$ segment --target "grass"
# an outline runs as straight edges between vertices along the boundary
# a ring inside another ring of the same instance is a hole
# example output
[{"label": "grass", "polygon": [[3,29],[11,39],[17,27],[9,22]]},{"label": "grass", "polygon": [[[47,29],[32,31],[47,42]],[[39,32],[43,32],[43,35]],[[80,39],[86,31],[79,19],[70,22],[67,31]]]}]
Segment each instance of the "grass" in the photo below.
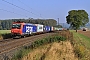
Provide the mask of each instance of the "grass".
[{"label": "grass", "polygon": [[31,50],[30,49],[26,49],[22,48],[22,50],[17,51],[13,58],[11,59],[14,60],[18,60],[22,58],[24,56],[28,54]]},{"label": "grass", "polygon": [[78,33],[77,34],[74,30],[70,31],[73,32],[74,36],[74,40],[78,41],[76,42],[81,42],[81,44],[85,45],[86,48],[90,49],[90,38],[82,34]]},{"label": "grass", "polygon": [[[77,33],[73,30],[69,31],[73,33],[73,41],[71,38],[71,40],[74,44],[73,43],[74,51],[76,55],[79,59],[80,60],[90,60],[90,38],[81,34]],[[14,58],[17,58],[14,60],[17,60],[19,57],[19,59],[23,58],[24,54],[26,55],[28,54],[24,52],[29,52],[28,48],[29,49],[31,50],[34,49],[35,49],[42,45],[46,45],[47,43],[51,43],[55,42],[64,41],[65,39],[66,38],[62,38],[59,36],[54,36],[52,37],[46,38],[36,41],[32,44],[30,45],[32,46],[28,46],[24,47],[24,50],[22,50],[15,54]],[[37,55],[39,54],[35,55],[36,59],[37,60],[39,60],[39,57],[43,54],[39,55],[41,54]],[[71,37],[70,35],[69,40]],[[68,35],[69,35],[69,34],[68,33]],[[31,49],[30,48],[33,48]]]},{"label": "grass", "polygon": [[[15,54],[13,58],[11,59],[14,60],[15,60],[23,58],[23,56],[27,55],[27,54],[29,51],[39,47],[39,46],[48,44],[49,43],[56,42],[65,41],[67,39],[65,37],[59,36],[49,36],[51,37],[42,38],[44,39],[34,41],[30,46],[24,46],[24,48]],[[38,60],[38,55],[37,58]]]},{"label": "grass", "polygon": [[10,33],[11,30],[0,30],[0,34],[3,34]]},{"label": "grass", "polygon": [[74,49],[76,54],[80,59],[81,60],[89,60],[90,58],[89,54],[90,56],[90,38],[84,35],[77,32],[77,33],[73,30],[70,31],[73,32],[74,45]]}]

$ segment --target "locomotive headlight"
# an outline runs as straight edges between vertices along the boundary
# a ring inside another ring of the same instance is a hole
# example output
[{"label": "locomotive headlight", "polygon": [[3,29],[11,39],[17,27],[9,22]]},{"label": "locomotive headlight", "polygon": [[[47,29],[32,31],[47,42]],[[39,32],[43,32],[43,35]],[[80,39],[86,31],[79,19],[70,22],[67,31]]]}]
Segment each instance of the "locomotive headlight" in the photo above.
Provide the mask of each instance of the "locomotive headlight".
[{"label": "locomotive headlight", "polygon": [[11,32],[13,32],[12,30]]}]

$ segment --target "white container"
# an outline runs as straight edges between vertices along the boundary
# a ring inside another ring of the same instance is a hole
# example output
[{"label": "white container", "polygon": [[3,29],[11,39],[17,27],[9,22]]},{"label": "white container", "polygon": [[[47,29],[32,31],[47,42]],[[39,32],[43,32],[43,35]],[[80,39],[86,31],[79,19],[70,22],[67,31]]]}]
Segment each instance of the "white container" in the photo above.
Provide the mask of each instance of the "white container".
[{"label": "white container", "polygon": [[55,30],[59,30],[59,28],[55,27]]},{"label": "white container", "polygon": [[33,25],[37,26],[37,32],[43,32],[43,25],[39,24],[35,24]]}]

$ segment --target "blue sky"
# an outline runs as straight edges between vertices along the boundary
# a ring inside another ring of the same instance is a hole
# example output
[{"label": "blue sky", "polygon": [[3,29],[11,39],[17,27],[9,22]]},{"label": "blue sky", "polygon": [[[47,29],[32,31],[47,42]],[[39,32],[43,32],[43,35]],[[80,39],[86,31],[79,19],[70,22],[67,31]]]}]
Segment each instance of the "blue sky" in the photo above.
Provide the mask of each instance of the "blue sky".
[{"label": "blue sky", "polygon": [[[68,11],[73,10],[77,10],[81,9],[86,10],[86,11],[90,16],[90,7],[89,9],[90,4],[90,0],[5,0],[0,0],[0,19],[7,19],[22,18],[20,19],[25,18],[38,18],[47,19],[51,18],[57,20],[59,20],[57,18],[61,19],[60,20],[59,23],[66,23],[66,16],[68,15]],[[11,3],[15,5],[13,5],[9,4]],[[7,1],[7,2],[5,2],[6,1]],[[7,3],[8,2],[10,2],[8,3]]]}]

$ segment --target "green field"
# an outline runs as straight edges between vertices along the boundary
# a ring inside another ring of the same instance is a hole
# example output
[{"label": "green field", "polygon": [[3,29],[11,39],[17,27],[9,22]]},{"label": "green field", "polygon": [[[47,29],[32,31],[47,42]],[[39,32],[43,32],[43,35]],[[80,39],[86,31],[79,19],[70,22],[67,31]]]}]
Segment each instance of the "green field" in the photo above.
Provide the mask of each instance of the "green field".
[{"label": "green field", "polygon": [[73,36],[74,42],[75,43],[74,46],[75,46],[77,51],[75,52],[78,53],[81,55],[82,59],[80,60],[89,60],[90,58],[90,38],[84,35],[77,32],[77,33],[73,30],[70,31],[73,32]]},{"label": "green field", "polygon": [[12,31],[10,30],[0,30],[0,34],[4,34],[9,33]]},{"label": "green field", "polygon": [[79,44],[81,44],[85,46],[86,48],[90,49],[90,38],[82,34],[78,33],[77,33],[73,30],[70,31],[73,32],[74,37],[74,41],[75,39],[77,43],[80,42]]}]

